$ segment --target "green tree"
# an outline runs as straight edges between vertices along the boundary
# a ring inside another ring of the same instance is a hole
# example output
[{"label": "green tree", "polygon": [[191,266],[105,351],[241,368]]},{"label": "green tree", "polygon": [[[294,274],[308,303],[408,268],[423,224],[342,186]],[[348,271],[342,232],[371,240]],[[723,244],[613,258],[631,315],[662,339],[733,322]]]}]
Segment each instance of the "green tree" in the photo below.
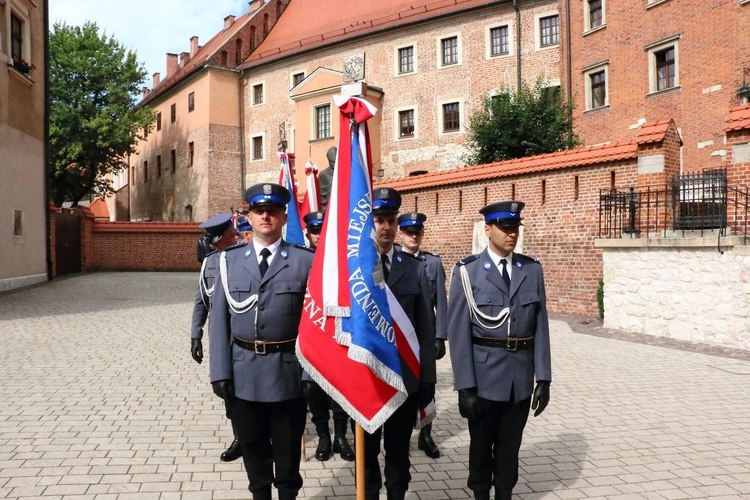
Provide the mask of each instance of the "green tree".
[{"label": "green tree", "polygon": [[483,97],[481,109],[470,117],[469,134],[467,143],[468,151],[464,159],[470,165],[481,164],[559,151],[579,145],[579,141],[572,129],[570,106],[561,100],[558,88],[546,86],[544,81],[539,79],[533,88],[524,83],[519,90],[504,89],[497,95]]},{"label": "green tree", "polygon": [[100,32],[95,23],[87,22],[80,28],[56,22],[49,37],[50,148],[52,165],[50,169],[50,194],[58,207],[65,199],[76,205],[84,197],[90,194],[102,196],[112,192],[113,188],[104,175],[118,172],[124,168],[126,155],[135,152],[135,146],[145,127],[150,127],[154,119],[153,110],[135,107],[137,95],[146,78],[146,68],[137,62],[135,53],[127,50],[116,40]]}]

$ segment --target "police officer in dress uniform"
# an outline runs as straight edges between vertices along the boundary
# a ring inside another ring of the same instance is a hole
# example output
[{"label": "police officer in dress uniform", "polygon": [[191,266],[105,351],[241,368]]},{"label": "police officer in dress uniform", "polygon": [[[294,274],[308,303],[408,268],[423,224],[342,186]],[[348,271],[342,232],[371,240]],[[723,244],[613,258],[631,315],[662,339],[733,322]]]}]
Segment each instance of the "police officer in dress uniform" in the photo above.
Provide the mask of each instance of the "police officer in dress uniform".
[{"label": "police officer in dress uniform", "polygon": [[[445,355],[445,342],[447,338],[447,294],[445,284],[445,271],[441,259],[438,255],[422,250],[421,246],[424,235],[424,223],[427,218],[424,214],[417,212],[407,212],[398,217],[398,222],[401,235],[401,248],[406,252],[418,258],[424,263],[431,290],[431,303],[435,311],[436,319],[435,343],[436,359],[442,359]],[[418,448],[424,451],[427,456],[436,459],[440,457],[440,452],[431,435],[432,424],[430,423],[420,429],[420,433],[418,441]]]},{"label": "police officer in dress uniform", "polygon": [[290,193],[278,184],[266,183],[252,186],[246,192],[250,221],[253,227],[253,242],[230,247],[222,253],[219,260],[220,272],[210,325],[210,377],[215,394],[224,399],[234,401],[234,420],[252,495],[254,500],[272,500],[271,486],[276,485],[279,500],[294,500],[303,483],[299,470],[301,453],[300,444],[305,425],[306,404],[301,392],[302,370],[295,354],[295,345],[303,304],[304,294],[314,252],[303,246],[290,244],[282,239],[282,228],[286,221],[285,205],[290,201]]},{"label": "police officer in dress uniform", "polygon": [[[316,459],[322,461],[330,460],[333,453],[339,453],[343,460],[352,461],[356,458],[346,436],[348,416],[338,403],[331,398],[313,381],[304,381],[303,384],[309,384],[306,389],[309,407],[312,415],[311,420],[315,427],[319,440],[315,455]],[[311,248],[317,248],[324,219],[324,211],[314,211],[305,215],[303,219],[306,224],[306,233]],[[329,408],[332,412],[334,423],[334,439],[332,443],[329,424],[330,416]]]},{"label": "police officer in dress uniform", "polygon": [[384,279],[413,325],[420,345],[420,381],[414,378],[403,359],[401,365],[404,381],[408,394],[407,400],[387,419],[382,428],[371,434],[365,432],[365,494],[367,500],[376,500],[382,484],[378,458],[382,433],[385,453],[385,483],[388,500],[403,500],[411,479],[409,451],[410,439],[418,409],[427,405],[434,397],[436,377],[434,334],[434,314],[430,299],[430,287],[424,266],[421,261],[406,253],[395,249],[393,245],[397,230],[397,215],[401,202],[400,194],[394,189],[385,187],[374,189],[372,207],[377,242],[383,268]]},{"label": "police officer in dress uniform", "polygon": [[468,485],[477,500],[488,500],[494,483],[496,500],[510,499],[518,478],[518,455],[530,407],[536,417],[543,412],[548,403],[551,372],[549,329],[542,267],[536,260],[513,251],[516,246],[524,203],[517,201],[505,201],[486,206],[479,211],[485,218],[485,232],[489,239],[489,246],[482,253],[462,259],[453,269],[448,308],[448,335],[455,387],[458,392],[460,414],[468,420],[470,436]]},{"label": "police officer in dress uniform", "polygon": [[236,220],[236,229],[237,243],[247,243],[251,242],[252,238],[252,226],[245,216],[239,215]]},{"label": "police officer in dress uniform", "polygon": [[[202,344],[203,330],[210,310],[212,298],[214,294],[216,280],[218,276],[218,263],[219,253],[234,243],[234,231],[232,227],[232,213],[223,213],[210,218],[198,227],[204,232],[204,237],[214,250],[206,255],[202,263],[198,292],[195,299],[191,325],[191,345],[190,349],[192,358],[199,364],[203,361],[203,348]],[[239,458],[241,454],[237,436],[235,431],[233,440],[229,447],[221,454],[220,459],[226,462],[233,461]],[[231,403],[226,403],[226,416],[231,420]]]}]

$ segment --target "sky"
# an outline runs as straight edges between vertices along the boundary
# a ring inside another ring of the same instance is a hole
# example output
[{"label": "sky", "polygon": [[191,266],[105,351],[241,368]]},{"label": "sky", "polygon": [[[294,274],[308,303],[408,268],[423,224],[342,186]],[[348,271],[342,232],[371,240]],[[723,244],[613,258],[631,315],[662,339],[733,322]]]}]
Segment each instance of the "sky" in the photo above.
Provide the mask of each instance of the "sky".
[{"label": "sky", "polygon": [[189,39],[196,34],[199,38],[199,44],[203,45],[223,28],[224,17],[231,15],[238,17],[247,11],[249,2],[242,0],[49,0],[50,30],[54,23],[60,21],[72,26],[81,26],[86,21],[94,21],[101,30],[112,36],[128,49],[136,52],[138,62],[145,65],[148,75],[146,85],[151,86],[153,72],[160,72],[163,80],[166,72],[166,53],[179,53],[189,51]]}]

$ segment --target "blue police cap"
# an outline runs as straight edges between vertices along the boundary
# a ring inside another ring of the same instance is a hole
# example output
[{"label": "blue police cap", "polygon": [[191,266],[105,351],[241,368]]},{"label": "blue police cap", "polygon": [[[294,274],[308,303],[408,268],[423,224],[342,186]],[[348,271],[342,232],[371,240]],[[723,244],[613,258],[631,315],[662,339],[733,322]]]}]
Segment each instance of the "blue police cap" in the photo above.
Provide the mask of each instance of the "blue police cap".
[{"label": "blue police cap", "polygon": [[373,192],[372,212],[375,214],[398,213],[401,205],[401,197],[399,193],[396,189],[389,187],[383,187],[379,188],[375,188]]},{"label": "blue police cap", "polygon": [[524,202],[512,200],[508,201],[504,201],[488,205],[482,208],[479,212],[484,215],[486,224],[496,224],[505,227],[513,228],[522,225],[521,212],[525,206]]},{"label": "blue police cap", "polygon": [[424,223],[427,218],[425,214],[417,212],[407,212],[398,217],[398,223],[401,230],[408,230],[412,228],[417,229],[424,229]]},{"label": "blue police cap", "polygon": [[291,196],[288,190],[284,187],[278,184],[272,183],[260,183],[252,186],[246,190],[245,198],[250,208],[266,205],[272,205],[284,208],[289,203]]},{"label": "blue police cap", "polygon": [[239,232],[247,231],[251,231],[253,229],[252,226],[249,222],[245,216],[238,216],[235,222],[236,222],[236,230]]},{"label": "blue police cap", "polygon": [[206,235],[214,240],[218,240],[223,234],[232,224],[232,218],[233,214],[230,212],[226,212],[214,216],[202,223],[199,227]]},{"label": "blue police cap", "polygon": [[307,226],[308,227],[317,227],[322,226],[324,219],[324,212],[320,211],[315,211],[307,214],[302,218]]}]

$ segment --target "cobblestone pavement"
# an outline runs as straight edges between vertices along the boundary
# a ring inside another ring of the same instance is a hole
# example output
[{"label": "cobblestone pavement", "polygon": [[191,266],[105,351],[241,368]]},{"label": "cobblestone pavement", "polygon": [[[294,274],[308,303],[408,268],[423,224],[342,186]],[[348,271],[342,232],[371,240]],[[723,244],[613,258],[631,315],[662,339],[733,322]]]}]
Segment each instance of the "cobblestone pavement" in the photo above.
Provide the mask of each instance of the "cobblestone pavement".
[{"label": "cobblestone pavement", "polygon": [[[189,321],[197,276],[193,273],[99,273],[72,277],[13,293],[0,294],[0,498],[91,499],[201,499],[248,498],[247,481],[240,462],[224,464],[217,459],[232,437],[221,403],[210,391],[207,362],[197,366],[189,356]],[[544,415],[529,420],[521,453],[521,479],[515,491],[519,499],[671,499],[694,498],[735,499],[750,497],[750,353],[714,349],[610,331],[572,317],[552,320],[553,373],[552,400]],[[444,455],[433,461],[416,448],[416,433],[412,440],[413,478],[407,500],[470,498],[466,485],[468,432],[458,413],[448,357],[439,362],[438,417],[433,433]],[[353,465],[337,458],[322,463],[312,459],[317,439],[308,425],[306,453],[310,459],[302,464],[305,483],[299,499],[354,498]]]}]

